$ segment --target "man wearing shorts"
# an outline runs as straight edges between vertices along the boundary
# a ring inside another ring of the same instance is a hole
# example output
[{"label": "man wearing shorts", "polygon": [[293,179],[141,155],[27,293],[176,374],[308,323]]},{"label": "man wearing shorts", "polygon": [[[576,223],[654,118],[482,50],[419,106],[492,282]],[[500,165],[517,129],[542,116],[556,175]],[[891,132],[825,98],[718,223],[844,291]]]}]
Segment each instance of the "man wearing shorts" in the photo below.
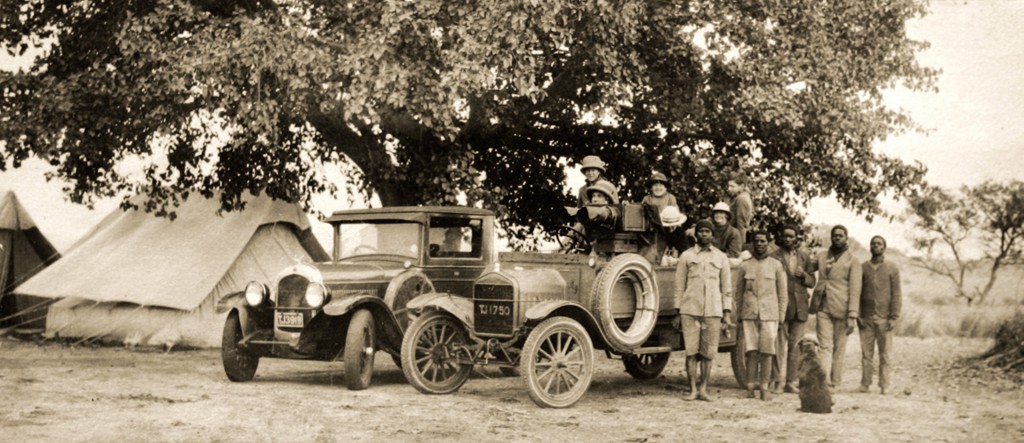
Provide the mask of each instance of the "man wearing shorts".
[{"label": "man wearing shorts", "polygon": [[[697,244],[683,253],[677,265],[674,296],[680,308],[686,359],[686,370],[690,385],[690,393],[685,399],[712,401],[707,389],[714,357],[717,353],[721,331],[731,325],[730,317],[732,304],[731,277],[728,259],[723,252],[712,246],[713,234],[710,220],[702,220],[696,223],[695,233]],[[699,389],[697,375],[698,361],[700,368]]]},{"label": "man wearing shorts", "polygon": [[767,254],[768,244],[768,234],[763,231],[755,231],[752,236],[753,242],[753,258],[740,264],[736,284],[737,307],[746,353],[746,385],[748,392],[748,398],[755,398],[755,380],[759,380],[761,400],[770,400],[771,396],[769,385],[781,318],[785,317],[788,300],[788,279],[782,263]]}]

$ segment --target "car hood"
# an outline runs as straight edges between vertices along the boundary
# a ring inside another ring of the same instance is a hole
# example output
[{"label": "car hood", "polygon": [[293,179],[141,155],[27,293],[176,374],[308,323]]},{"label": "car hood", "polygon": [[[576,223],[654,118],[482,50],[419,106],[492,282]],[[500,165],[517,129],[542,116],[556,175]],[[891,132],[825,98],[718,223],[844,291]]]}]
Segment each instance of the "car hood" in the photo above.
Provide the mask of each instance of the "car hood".
[{"label": "car hood", "polygon": [[318,263],[314,266],[321,272],[324,283],[351,282],[374,282],[389,281],[406,269],[403,263],[386,261],[373,261],[371,262]]}]

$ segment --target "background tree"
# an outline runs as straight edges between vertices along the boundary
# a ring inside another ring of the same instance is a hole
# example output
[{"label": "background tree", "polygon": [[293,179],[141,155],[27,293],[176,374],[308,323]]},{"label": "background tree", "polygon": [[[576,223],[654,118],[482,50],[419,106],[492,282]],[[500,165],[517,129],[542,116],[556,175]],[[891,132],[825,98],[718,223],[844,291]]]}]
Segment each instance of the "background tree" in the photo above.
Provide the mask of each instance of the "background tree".
[{"label": "background tree", "polygon": [[915,52],[927,46],[906,37],[905,22],[924,13],[923,0],[758,1],[502,0],[339,1],[265,0],[9,0],[0,4],[0,43],[15,55],[35,46],[46,50],[26,72],[0,73],[0,168],[16,167],[32,155],[50,162],[72,201],[87,203],[97,197],[149,195],[146,208],[161,212],[187,193],[220,191],[224,209],[238,208],[244,191],[260,192],[309,205],[310,195],[335,189],[324,172],[341,166],[365,195],[376,193],[384,205],[455,202],[464,194],[468,204],[495,208],[514,245],[529,243],[540,230],[562,224],[560,207],[573,202],[564,171],[587,154],[601,155],[626,198],[640,201],[643,179],[656,169],[672,177],[683,210],[693,216],[714,203],[725,188],[725,174],[742,168],[760,182],[759,219],[764,223],[801,219],[800,209],[813,197],[835,195],[844,206],[869,217],[880,212],[878,194],[903,195],[921,179],[923,168],[875,153],[870,147],[885,136],[914,127],[906,114],[886,108],[880,92],[900,84],[913,90],[931,89],[935,72],[916,63]]},{"label": "background tree", "polygon": [[[934,186],[927,186],[919,193],[908,198],[906,218],[915,228],[910,237],[917,249],[923,251],[925,255],[912,258],[912,263],[937,274],[947,277],[956,289],[956,296],[965,298],[968,304],[984,302],[996,281],[1000,268],[1007,264],[1020,262],[1024,240],[1024,182],[1015,180],[1005,183],[988,181],[974,187],[965,186],[956,194]],[[970,285],[966,280],[971,270],[984,267],[984,285]],[[980,254],[971,254],[976,249]],[[947,251],[952,258],[942,253]]]}]

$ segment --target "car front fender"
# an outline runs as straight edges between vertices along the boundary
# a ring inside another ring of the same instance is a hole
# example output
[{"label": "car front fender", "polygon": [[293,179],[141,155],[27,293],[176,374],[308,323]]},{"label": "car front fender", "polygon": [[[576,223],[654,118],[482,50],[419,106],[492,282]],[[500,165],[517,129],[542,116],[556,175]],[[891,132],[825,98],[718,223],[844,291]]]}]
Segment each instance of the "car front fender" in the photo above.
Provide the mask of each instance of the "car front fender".
[{"label": "car front fender", "polygon": [[382,335],[381,346],[391,352],[400,352],[400,347],[404,332],[394,315],[381,298],[371,295],[359,295],[332,300],[322,308],[324,314],[334,317],[344,316],[360,309],[368,309],[376,320],[378,325],[378,330]]},{"label": "car front fender", "polygon": [[434,309],[446,312],[457,318],[472,330],[473,320],[473,300],[447,293],[431,293],[424,294],[410,301],[407,305],[408,310],[417,316],[426,311]]},{"label": "car front fender", "polygon": [[571,301],[561,300],[547,300],[539,303],[528,309],[525,314],[526,322],[534,326],[544,319],[554,316],[562,316],[572,318],[581,324],[587,331],[594,343],[595,348],[602,349],[610,349],[617,352],[623,352],[627,349],[618,349],[611,346],[594,316],[580,304]]},{"label": "car front fender", "polygon": [[248,307],[244,295],[244,291],[239,291],[222,297],[216,304],[216,314],[223,314],[229,312],[231,309],[236,308],[240,311],[247,307]]}]

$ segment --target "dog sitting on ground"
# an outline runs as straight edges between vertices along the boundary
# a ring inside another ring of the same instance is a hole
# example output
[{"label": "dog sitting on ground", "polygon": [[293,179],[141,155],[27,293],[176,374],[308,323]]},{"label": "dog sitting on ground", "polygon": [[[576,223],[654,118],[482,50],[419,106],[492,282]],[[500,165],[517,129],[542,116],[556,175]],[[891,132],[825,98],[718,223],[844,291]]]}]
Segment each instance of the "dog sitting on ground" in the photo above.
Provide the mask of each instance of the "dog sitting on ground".
[{"label": "dog sitting on ground", "polygon": [[830,413],[833,402],[826,382],[825,375],[818,353],[819,345],[816,340],[809,338],[803,338],[798,345],[800,355],[799,378],[799,396],[801,403],[801,411],[813,413]]}]

